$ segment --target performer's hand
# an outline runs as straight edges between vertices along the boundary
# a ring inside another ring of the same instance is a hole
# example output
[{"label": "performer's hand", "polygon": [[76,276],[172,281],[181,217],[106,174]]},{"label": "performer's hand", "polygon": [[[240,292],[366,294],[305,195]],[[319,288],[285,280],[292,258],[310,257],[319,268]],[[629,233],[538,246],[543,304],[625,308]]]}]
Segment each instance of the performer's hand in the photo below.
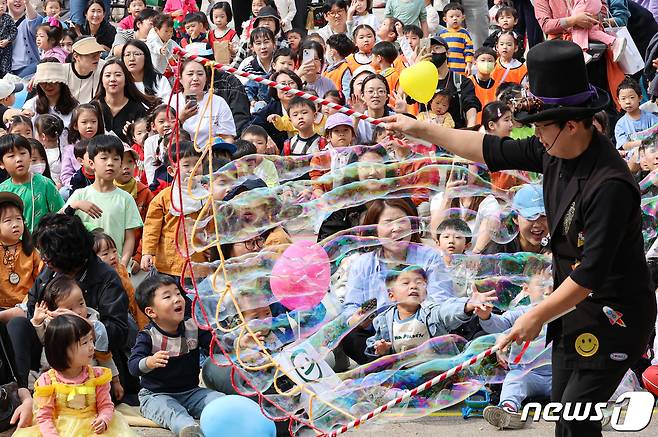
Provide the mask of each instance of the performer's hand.
[{"label": "performer's hand", "polygon": [[534,340],[540,333],[543,325],[541,320],[535,316],[535,312],[531,310],[518,318],[509,332],[498,340],[497,344],[500,346],[500,350],[506,349],[513,341],[520,345],[522,342]]},{"label": "performer's hand", "polygon": [[415,130],[419,124],[422,128],[422,123],[418,122],[414,119],[405,115],[399,114],[389,116],[379,119],[383,122],[388,134],[392,135],[399,132],[400,133],[408,134],[412,136],[416,136]]}]

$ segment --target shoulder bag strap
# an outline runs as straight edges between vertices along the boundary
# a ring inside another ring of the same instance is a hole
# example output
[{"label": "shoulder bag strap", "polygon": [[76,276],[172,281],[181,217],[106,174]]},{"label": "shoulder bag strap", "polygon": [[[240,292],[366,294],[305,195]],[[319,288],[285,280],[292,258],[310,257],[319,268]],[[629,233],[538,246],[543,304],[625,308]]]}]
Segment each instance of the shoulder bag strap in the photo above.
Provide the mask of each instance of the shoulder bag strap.
[{"label": "shoulder bag strap", "polygon": [[0,344],[4,356],[13,378],[16,383],[18,383],[18,381],[13,368],[13,365],[7,353],[4,342],[4,339],[0,337]]}]

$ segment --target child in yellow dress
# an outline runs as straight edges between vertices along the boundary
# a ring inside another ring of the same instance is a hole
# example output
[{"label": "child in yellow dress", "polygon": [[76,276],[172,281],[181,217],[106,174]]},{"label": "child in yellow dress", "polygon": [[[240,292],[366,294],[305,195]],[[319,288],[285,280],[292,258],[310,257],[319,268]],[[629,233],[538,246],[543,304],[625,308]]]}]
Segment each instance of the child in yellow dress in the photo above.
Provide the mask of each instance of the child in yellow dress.
[{"label": "child in yellow dress", "polygon": [[45,349],[46,357],[52,369],[41,375],[35,384],[34,393],[35,402],[38,407],[35,416],[36,425],[28,428],[18,429],[13,435],[18,437],[35,436],[51,437],[62,436],[90,437],[100,435],[121,437],[135,435],[121,414],[115,411],[110,396],[111,373],[108,368],[93,367],[89,364],[94,355],[94,333],[90,324],[84,319],[72,313],[56,316],[48,326],[45,333]]}]

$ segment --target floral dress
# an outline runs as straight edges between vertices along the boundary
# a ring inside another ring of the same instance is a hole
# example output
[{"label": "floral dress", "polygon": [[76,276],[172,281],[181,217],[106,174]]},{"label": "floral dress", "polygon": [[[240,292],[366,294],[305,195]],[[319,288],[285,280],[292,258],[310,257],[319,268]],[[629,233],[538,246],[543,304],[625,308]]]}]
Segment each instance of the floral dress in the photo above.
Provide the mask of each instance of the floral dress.
[{"label": "floral dress", "polygon": [[10,43],[5,47],[0,49],[0,77],[4,77],[7,73],[11,72],[12,64],[12,59],[13,43],[17,36],[17,27],[14,21],[9,14],[5,13],[5,14],[0,15],[0,40],[8,39]]}]

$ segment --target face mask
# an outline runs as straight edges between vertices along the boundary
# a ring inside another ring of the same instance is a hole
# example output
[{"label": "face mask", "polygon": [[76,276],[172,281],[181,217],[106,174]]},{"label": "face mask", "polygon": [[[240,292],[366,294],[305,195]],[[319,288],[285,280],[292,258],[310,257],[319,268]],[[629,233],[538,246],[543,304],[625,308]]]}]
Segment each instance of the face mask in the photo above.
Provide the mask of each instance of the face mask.
[{"label": "face mask", "polygon": [[31,164],[29,168],[30,173],[35,174],[43,174],[47,165],[44,163],[37,163],[35,164]]},{"label": "face mask", "polygon": [[486,61],[480,61],[478,62],[477,63],[477,67],[478,71],[484,74],[489,74],[493,71],[495,67],[495,63],[494,62]]},{"label": "face mask", "polygon": [[447,60],[447,54],[445,53],[435,53],[431,55],[431,62],[438,68],[442,66]]}]

